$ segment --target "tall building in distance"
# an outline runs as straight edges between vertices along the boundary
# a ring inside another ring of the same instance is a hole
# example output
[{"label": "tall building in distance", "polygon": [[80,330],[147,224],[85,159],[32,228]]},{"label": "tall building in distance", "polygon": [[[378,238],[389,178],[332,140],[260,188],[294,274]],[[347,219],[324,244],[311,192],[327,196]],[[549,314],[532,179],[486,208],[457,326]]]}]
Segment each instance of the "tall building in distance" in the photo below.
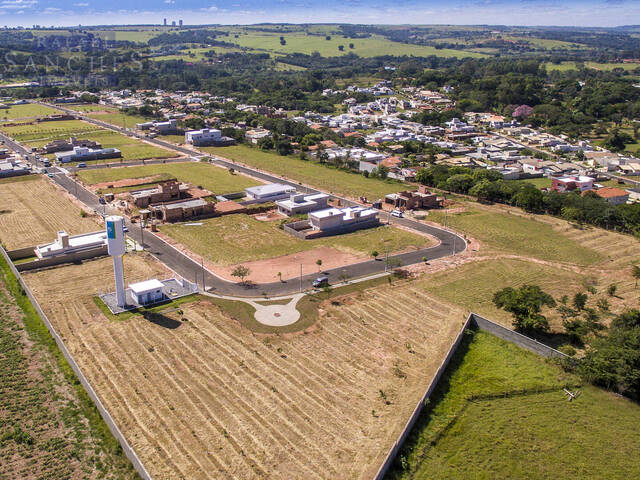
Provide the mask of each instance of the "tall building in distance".
[{"label": "tall building in distance", "polygon": [[176,20],[172,21],[172,26],[174,26],[175,28],[176,24],[176,21],[174,21]]},{"label": "tall building in distance", "polygon": [[167,20],[168,19],[164,18],[163,23],[164,26],[167,26]]},{"label": "tall building in distance", "polygon": [[179,21],[179,26],[182,27],[183,25],[183,21],[181,18]]}]

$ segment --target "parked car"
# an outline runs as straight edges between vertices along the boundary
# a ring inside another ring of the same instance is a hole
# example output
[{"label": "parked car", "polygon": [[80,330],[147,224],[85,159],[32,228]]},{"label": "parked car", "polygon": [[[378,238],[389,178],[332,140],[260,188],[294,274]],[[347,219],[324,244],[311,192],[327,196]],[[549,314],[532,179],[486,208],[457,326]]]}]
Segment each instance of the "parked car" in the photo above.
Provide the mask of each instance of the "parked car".
[{"label": "parked car", "polygon": [[315,288],[321,288],[329,285],[329,280],[328,276],[321,276],[312,282],[312,286]]},{"label": "parked car", "polygon": [[80,163],[78,163],[77,167],[80,168],[86,168],[87,164],[86,166],[86,163],[82,162]]},{"label": "parked car", "polygon": [[53,178],[54,176],[54,174],[53,173],[49,173],[46,175],[50,178]]},{"label": "parked car", "polygon": [[403,216],[403,215],[402,211],[398,210],[393,210],[390,215],[398,218],[402,218]]}]

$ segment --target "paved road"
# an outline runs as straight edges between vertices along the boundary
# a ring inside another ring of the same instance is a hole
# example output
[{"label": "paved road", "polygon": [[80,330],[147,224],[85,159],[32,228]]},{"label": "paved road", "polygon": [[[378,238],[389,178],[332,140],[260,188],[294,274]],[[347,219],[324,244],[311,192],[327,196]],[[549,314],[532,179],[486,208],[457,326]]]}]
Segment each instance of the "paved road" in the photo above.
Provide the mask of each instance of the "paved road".
[{"label": "paved road", "polygon": [[[125,220],[130,236],[143,245],[147,250],[175,272],[189,280],[195,280],[202,286],[203,276],[206,289],[217,294],[240,296],[257,296],[265,293],[270,296],[291,294],[311,288],[311,283],[318,276],[316,272],[305,274],[299,279],[248,286],[244,286],[224,280],[203,269],[201,265],[150,232],[141,230],[140,225]],[[391,223],[413,229],[434,236],[440,243],[433,247],[391,256],[394,262],[405,266],[448,256],[466,250],[466,243],[463,238],[449,231],[406,218],[393,218]],[[356,264],[324,271],[329,276],[331,284],[338,282],[340,277],[356,278],[384,272],[386,263],[382,260],[368,260]],[[54,169],[53,180],[71,193],[88,206],[99,212],[109,213],[104,206],[99,203],[97,196],[77,183],[58,169]],[[295,186],[300,192],[315,193],[319,191],[273,175],[257,171],[213,155],[213,162],[225,168],[231,168],[267,182],[277,182]],[[194,157],[198,152],[156,139],[148,139],[154,144]],[[90,119],[84,118],[88,121],[125,134],[130,133],[123,129]],[[346,205],[355,205],[356,203],[346,199],[340,199]],[[96,165],[92,168],[109,168],[105,165]],[[48,105],[64,111],[68,110],[52,105]]]}]

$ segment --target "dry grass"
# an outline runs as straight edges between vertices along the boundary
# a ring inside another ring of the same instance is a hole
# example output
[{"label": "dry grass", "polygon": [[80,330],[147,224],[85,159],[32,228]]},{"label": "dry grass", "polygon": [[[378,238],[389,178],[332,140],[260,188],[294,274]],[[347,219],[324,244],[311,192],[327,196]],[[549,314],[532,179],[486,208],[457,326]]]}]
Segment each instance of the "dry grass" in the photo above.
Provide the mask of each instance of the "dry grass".
[{"label": "dry grass", "polygon": [[73,203],[66,194],[59,190],[49,181],[41,177],[33,177],[33,179],[0,183],[0,198],[2,202],[0,209],[0,240],[8,250],[35,245],[54,240],[57,232],[64,229],[70,234],[77,234],[99,230],[100,226],[92,217],[82,217],[80,207]]},{"label": "dry grass", "polygon": [[[431,379],[463,320],[463,311],[446,306],[409,284],[379,287],[326,303],[316,325],[302,334],[262,336],[251,333],[207,301],[182,304],[183,318],[176,312],[165,312],[179,326],[170,330],[136,315],[126,320],[107,321],[91,299],[111,279],[109,259],[25,275],[43,307],[122,430],[154,478],[275,478],[371,478]],[[126,256],[127,281],[152,276],[159,267],[138,256]]]}]

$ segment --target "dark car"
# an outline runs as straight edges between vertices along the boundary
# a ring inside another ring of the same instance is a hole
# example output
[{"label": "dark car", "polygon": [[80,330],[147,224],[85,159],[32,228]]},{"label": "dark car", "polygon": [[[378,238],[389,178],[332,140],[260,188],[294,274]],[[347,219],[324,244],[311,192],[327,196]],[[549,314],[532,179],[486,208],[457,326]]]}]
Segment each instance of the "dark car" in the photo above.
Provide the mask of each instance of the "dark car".
[{"label": "dark car", "polygon": [[315,288],[319,288],[330,285],[329,284],[329,280],[328,276],[321,276],[312,282],[312,286]]}]

